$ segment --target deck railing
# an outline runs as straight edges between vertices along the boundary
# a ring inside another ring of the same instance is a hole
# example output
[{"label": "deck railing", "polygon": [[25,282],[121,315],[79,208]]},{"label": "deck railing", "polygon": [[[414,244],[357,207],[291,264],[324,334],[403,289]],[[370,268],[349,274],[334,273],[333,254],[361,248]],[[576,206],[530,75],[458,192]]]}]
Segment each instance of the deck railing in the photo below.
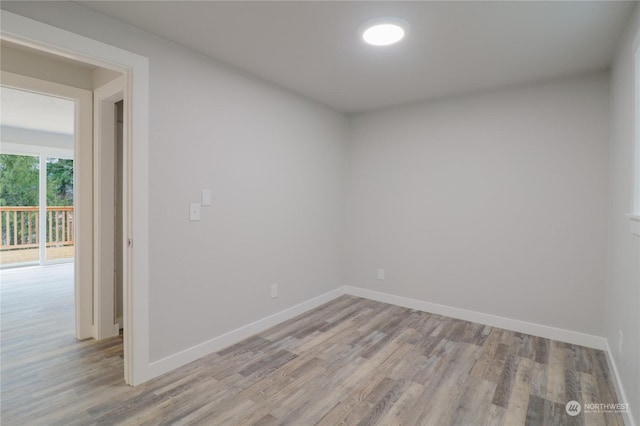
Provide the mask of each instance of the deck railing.
[{"label": "deck railing", "polygon": [[[5,206],[0,208],[0,220],[2,233],[0,250],[10,250],[32,248],[38,247],[40,242],[40,233],[39,208],[35,206]],[[47,206],[46,211],[46,247],[70,246],[74,244],[74,206]]]}]

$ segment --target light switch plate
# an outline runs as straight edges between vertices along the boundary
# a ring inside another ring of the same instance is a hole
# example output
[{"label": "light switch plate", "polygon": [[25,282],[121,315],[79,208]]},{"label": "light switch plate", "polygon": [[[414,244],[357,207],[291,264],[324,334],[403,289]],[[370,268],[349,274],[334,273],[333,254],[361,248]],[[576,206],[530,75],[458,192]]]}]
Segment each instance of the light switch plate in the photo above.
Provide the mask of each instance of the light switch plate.
[{"label": "light switch plate", "polygon": [[212,204],[211,190],[209,189],[203,189],[201,198],[202,198],[201,202],[202,206],[211,206]]},{"label": "light switch plate", "polygon": [[191,203],[190,205],[190,209],[189,220],[192,221],[199,221],[200,219],[200,213],[201,205],[198,203]]}]

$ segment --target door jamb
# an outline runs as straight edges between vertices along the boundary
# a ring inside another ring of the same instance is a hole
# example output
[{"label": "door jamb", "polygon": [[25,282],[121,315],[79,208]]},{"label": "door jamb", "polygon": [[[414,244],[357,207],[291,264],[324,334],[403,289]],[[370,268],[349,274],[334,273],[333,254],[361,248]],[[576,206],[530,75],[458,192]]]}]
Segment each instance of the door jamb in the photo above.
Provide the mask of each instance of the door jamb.
[{"label": "door jamb", "polygon": [[[94,272],[94,337],[98,340],[119,335],[119,325],[115,316],[114,273],[114,209],[115,137],[115,103],[126,98],[126,77],[122,76],[94,90],[93,114],[94,118],[94,156],[93,160],[94,184],[93,212],[94,224],[94,254],[93,258]],[[123,254],[127,252],[126,235],[122,238],[123,246],[119,248]],[[127,132],[123,131],[123,147],[128,147]],[[126,200],[123,200],[122,211],[127,212]],[[125,122],[125,128],[129,124]]]}]

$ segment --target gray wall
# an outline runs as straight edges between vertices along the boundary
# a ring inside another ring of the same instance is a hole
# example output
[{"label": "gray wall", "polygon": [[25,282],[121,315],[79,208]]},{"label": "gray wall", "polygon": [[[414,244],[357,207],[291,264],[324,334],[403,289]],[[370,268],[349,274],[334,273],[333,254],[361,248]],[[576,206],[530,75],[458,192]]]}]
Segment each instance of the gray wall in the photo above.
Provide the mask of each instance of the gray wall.
[{"label": "gray wall", "polygon": [[[343,278],[344,183],[347,125],[346,117],[298,95],[228,67],[194,52],[71,3],[18,3],[3,3],[8,10],[148,57],[150,66],[149,139],[149,287],[150,335],[136,337],[149,339],[151,362],[171,355],[339,287]],[[201,222],[188,222],[188,203],[199,201],[202,188],[212,189],[214,206],[203,207]],[[271,284],[279,284],[279,298],[270,300]]]},{"label": "gray wall", "polygon": [[[347,209],[347,280],[350,285],[488,314],[597,335],[603,334],[603,316],[607,199],[607,147],[609,135],[608,74],[600,73],[589,76],[485,93],[443,101],[389,109],[353,117],[350,128]],[[385,268],[387,278],[381,282],[376,275],[377,268]]]}]

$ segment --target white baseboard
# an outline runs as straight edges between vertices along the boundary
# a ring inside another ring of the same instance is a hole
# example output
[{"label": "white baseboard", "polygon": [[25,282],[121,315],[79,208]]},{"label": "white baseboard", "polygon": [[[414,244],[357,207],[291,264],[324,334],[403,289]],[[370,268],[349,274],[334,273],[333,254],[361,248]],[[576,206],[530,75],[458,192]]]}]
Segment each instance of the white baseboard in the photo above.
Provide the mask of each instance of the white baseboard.
[{"label": "white baseboard", "polygon": [[605,338],[598,336],[552,327],[469,310],[423,301],[352,286],[345,286],[344,292],[351,295],[418,310],[500,328],[555,340],[602,350],[607,350],[607,343]]},{"label": "white baseboard", "polygon": [[[611,358],[607,341],[602,337],[498,316],[419,300],[351,286],[344,286],[254,322],[231,331],[149,364],[148,375],[149,379],[158,376],[222,349],[332,300],[346,294],[454,318],[546,338],[593,348],[605,351],[616,380],[616,386],[626,403],[626,399],[616,367]],[[629,412],[629,424],[635,425]]]},{"label": "white baseboard", "polygon": [[317,307],[338,297],[344,295],[344,286],[274,314],[216,337],[167,357],[154,361],[149,364],[148,375],[149,378],[158,376],[222,349],[261,332],[271,327]]},{"label": "white baseboard", "polygon": [[[626,403],[630,403],[629,399],[627,398],[626,393],[622,385],[622,381],[618,371],[617,366],[613,357],[611,354],[612,352],[608,342],[605,338],[606,343],[606,347],[605,352],[608,365],[610,370],[613,374],[614,380],[614,386],[615,384],[618,399],[619,400],[615,402]],[[623,414],[624,420],[626,425],[634,426],[638,424],[634,420],[632,412],[630,410]]]}]

